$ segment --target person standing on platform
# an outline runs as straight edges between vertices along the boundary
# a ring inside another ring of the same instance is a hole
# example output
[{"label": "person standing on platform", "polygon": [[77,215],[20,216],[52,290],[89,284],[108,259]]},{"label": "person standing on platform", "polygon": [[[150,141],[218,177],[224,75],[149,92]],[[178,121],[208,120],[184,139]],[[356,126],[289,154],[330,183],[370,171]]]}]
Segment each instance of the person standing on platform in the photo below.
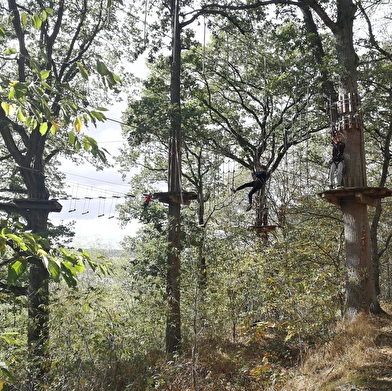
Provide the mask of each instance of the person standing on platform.
[{"label": "person standing on platform", "polygon": [[330,162],[331,166],[330,167],[329,179],[330,183],[330,189],[334,189],[334,180],[336,175],[337,179],[337,183],[336,188],[340,188],[343,187],[343,178],[344,158],[343,153],[344,155],[345,144],[343,141],[343,136],[341,132],[336,132],[332,137],[332,147],[333,145],[332,154],[332,159]]}]

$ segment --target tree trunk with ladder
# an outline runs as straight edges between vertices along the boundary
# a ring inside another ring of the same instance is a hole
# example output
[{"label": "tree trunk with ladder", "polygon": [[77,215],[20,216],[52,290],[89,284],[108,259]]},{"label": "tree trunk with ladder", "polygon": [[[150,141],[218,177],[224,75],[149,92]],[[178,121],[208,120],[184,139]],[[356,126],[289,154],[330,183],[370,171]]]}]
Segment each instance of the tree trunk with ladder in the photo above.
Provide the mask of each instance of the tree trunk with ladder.
[{"label": "tree trunk with ladder", "polygon": [[[335,36],[340,76],[338,111],[339,122],[338,127],[343,133],[346,146],[344,154],[345,169],[344,178],[344,186],[348,188],[358,188],[361,195],[360,190],[367,187],[366,178],[363,121],[358,93],[357,80],[357,74],[358,58],[353,45],[353,25],[356,9],[351,0],[343,0],[338,3],[338,19],[332,30]],[[379,305],[376,293],[372,265],[369,219],[366,203],[357,201],[356,197],[340,198],[340,206],[343,216],[345,234],[347,278],[346,283],[346,314],[353,314],[363,311],[370,311],[375,312],[379,311]]]}]

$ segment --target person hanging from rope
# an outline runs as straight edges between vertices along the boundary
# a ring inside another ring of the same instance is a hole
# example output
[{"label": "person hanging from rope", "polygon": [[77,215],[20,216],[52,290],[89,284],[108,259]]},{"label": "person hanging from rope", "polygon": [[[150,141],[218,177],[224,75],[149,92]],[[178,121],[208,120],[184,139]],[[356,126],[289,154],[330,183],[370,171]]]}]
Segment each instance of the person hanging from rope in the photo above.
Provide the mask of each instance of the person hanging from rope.
[{"label": "person hanging from rope", "polygon": [[150,203],[152,199],[152,195],[150,194],[144,194],[145,196],[144,203],[143,201],[143,206],[144,210],[146,210]]},{"label": "person hanging from rope", "polygon": [[247,208],[246,207],[246,211],[249,211],[252,207],[252,202],[253,194],[262,189],[267,179],[266,166],[258,164],[256,166],[256,170],[253,172],[251,172],[254,181],[246,183],[236,188],[231,189],[233,193],[237,193],[236,192],[245,188],[250,187],[252,188],[248,194],[249,204]]},{"label": "person hanging from rope", "polygon": [[345,144],[343,141],[343,134],[339,131],[334,131],[332,137],[332,145],[333,147],[332,152],[332,156],[329,176],[330,184],[330,189],[334,189],[334,179],[336,173],[337,179],[337,183],[336,188],[343,187],[343,177],[344,159],[344,155]]}]

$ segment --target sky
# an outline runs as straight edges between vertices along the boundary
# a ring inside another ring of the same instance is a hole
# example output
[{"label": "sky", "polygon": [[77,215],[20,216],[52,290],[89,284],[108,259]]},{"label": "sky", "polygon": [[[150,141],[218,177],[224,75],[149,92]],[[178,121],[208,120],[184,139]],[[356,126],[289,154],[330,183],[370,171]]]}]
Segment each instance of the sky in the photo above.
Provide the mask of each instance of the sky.
[{"label": "sky", "polygon": [[[52,213],[48,216],[54,225],[65,224],[74,221],[75,238],[73,244],[76,247],[90,248],[121,249],[121,242],[125,236],[134,236],[139,226],[137,220],[132,220],[125,228],[121,228],[115,212],[116,205],[124,202],[124,196],[132,191],[128,183],[132,175],[132,169],[124,181],[113,159],[119,154],[119,150],[123,145],[124,141],[121,128],[122,116],[127,107],[127,98],[125,97],[122,102],[117,102],[109,107],[105,115],[109,120],[102,122],[97,122],[97,126],[92,125],[87,129],[83,129],[83,132],[97,141],[100,147],[105,148],[111,154],[107,156],[109,162],[115,166],[98,171],[91,164],[77,165],[64,159],[61,165],[61,171],[66,174],[67,192],[71,199],[59,200],[63,210],[59,213]],[[145,57],[141,56],[132,66],[132,70],[135,76],[144,79],[149,75],[145,62]]]},{"label": "sky", "polygon": [[[124,202],[125,195],[131,191],[128,184],[132,171],[124,182],[117,166],[98,171],[90,164],[78,165],[63,159],[61,169],[66,175],[66,179],[68,199],[59,201],[63,210],[59,213],[50,213],[50,220],[56,225],[75,221],[75,238],[74,245],[84,247],[92,245],[107,248],[121,248],[120,243],[125,235],[134,235],[138,226],[137,221],[133,221],[124,229],[120,227],[115,211],[116,205]],[[114,164],[114,158],[118,153],[118,149],[123,146],[123,141],[120,124],[110,120],[103,123],[98,123],[96,129],[93,125],[86,130],[86,134],[96,139],[99,145],[111,152],[107,159]],[[121,116],[126,106],[126,102],[112,107],[105,113],[106,117],[121,122]]]}]

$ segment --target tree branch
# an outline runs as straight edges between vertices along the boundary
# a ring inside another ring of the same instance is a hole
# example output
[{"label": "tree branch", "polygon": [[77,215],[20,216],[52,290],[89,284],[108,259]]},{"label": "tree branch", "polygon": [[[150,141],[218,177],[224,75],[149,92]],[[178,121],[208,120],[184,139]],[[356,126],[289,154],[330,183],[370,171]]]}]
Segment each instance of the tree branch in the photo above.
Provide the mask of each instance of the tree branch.
[{"label": "tree branch", "polygon": [[18,297],[23,296],[27,296],[27,287],[14,286],[10,286],[6,284],[0,282],[0,291],[4,293],[9,293],[13,294]]}]

